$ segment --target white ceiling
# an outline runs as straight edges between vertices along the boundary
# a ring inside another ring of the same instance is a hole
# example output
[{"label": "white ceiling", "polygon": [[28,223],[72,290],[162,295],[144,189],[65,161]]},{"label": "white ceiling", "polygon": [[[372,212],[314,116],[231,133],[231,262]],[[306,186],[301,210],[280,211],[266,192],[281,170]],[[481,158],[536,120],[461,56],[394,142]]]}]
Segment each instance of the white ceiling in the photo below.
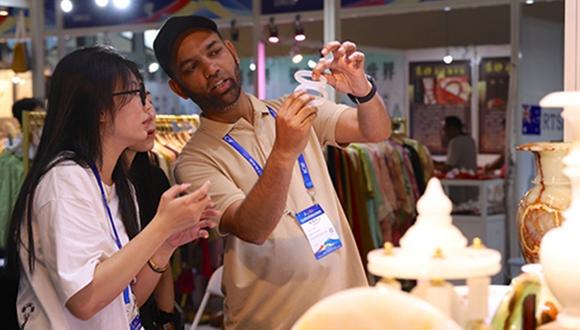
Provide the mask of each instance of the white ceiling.
[{"label": "white ceiling", "polygon": [[[11,7],[24,8],[28,8],[28,1],[26,0],[0,0],[0,6]],[[41,1],[39,0],[28,0],[31,1]]]}]

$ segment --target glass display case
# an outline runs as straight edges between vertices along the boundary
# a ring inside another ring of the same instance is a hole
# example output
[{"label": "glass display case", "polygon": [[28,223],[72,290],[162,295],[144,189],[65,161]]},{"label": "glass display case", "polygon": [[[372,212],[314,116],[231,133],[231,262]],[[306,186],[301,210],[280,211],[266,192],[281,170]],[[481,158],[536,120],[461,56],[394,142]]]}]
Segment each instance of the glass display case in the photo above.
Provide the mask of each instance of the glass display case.
[{"label": "glass display case", "polygon": [[[473,180],[455,179],[443,179],[441,182],[445,191],[453,203],[453,210],[452,215],[454,225],[458,227],[470,242],[476,237],[481,238],[485,245],[500,252],[504,260],[502,262],[505,266],[507,249],[506,236],[505,196],[504,179]],[[493,283],[498,284],[503,284],[506,278],[504,274],[500,273],[492,278]]]}]

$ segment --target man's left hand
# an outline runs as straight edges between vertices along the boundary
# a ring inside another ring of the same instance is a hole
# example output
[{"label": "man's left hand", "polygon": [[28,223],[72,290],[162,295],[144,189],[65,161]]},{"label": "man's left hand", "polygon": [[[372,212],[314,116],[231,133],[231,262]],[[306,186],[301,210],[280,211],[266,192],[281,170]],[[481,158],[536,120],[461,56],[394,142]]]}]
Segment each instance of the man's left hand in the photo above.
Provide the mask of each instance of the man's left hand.
[{"label": "man's left hand", "polygon": [[332,59],[325,58],[321,59],[312,72],[312,76],[313,80],[319,80],[321,75],[325,77],[330,85],[340,92],[347,93],[360,97],[367,95],[371,91],[372,86],[365,76],[365,55],[361,52],[357,50],[356,46],[353,42],[347,41],[341,44],[338,40],[329,43],[321,50],[321,54],[325,56],[332,53]]}]

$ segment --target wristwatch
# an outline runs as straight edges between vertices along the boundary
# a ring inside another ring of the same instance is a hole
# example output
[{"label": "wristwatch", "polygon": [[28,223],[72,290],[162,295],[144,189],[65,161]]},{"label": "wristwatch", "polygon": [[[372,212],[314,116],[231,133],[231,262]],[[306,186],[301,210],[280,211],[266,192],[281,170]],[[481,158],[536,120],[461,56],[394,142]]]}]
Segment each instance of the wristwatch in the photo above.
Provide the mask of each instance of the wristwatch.
[{"label": "wristwatch", "polygon": [[173,313],[169,313],[159,310],[156,318],[155,319],[154,323],[157,329],[168,330],[180,329],[181,319],[180,315],[177,310]]},{"label": "wristwatch", "polygon": [[352,102],[357,104],[358,105],[365,103],[371,100],[375,95],[377,91],[376,83],[374,78],[371,76],[367,74],[365,74],[366,78],[370,82],[372,87],[370,92],[365,96],[359,97],[353,95],[349,93],[347,95]]}]

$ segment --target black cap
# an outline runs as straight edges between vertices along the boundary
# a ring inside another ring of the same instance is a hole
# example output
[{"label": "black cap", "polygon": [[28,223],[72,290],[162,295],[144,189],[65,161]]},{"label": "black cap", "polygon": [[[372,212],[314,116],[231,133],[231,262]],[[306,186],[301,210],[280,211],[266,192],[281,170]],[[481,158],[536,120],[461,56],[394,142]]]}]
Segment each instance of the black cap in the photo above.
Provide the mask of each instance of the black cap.
[{"label": "black cap", "polygon": [[154,52],[158,62],[165,72],[171,77],[170,63],[176,42],[180,40],[184,32],[194,29],[207,29],[215,32],[219,34],[216,23],[212,20],[203,16],[195,15],[189,15],[187,16],[173,16],[166,20],[160,29],[153,43]]}]

